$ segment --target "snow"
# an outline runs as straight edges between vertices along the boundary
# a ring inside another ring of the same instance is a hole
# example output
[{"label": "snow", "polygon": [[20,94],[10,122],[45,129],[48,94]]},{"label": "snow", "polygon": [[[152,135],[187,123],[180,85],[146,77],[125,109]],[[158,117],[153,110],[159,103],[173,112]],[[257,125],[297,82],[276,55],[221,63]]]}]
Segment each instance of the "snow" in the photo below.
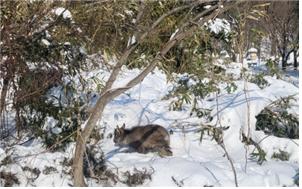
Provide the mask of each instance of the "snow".
[{"label": "snow", "polygon": [[53,12],[58,16],[60,16],[62,14],[64,15],[62,15],[64,19],[72,19],[72,15],[70,11],[63,7],[59,7],[53,10]]},{"label": "snow", "polygon": [[211,20],[207,23],[204,25],[208,26],[209,29],[216,34],[221,33],[219,32],[230,33],[231,31],[230,25],[227,20],[218,18],[217,18],[213,20]]},{"label": "snow", "polygon": [[50,42],[48,40],[44,39],[41,40],[44,45],[49,46],[50,44]]},{"label": "snow", "polygon": [[179,30],[178,27],[173,34],[172,32],[172,35],[170,36],[170,40],[172,40]]},{"label": "snow", "polygon": [[47,30],[45,31],[46,37],[47,39],[51,39],[51,36]]},{"label": "snow", "polygon": [[128,48],[131,44],[132,45],[136,43],[136,37],[134,35],[130,38],[129,39],[127,45]]},{"label": "snow", "polygon": [[207,5],[203,7],[206,9],[208,9],[212,7],[211,5]]},{"label": "snow", "polygon": [[133,11],[129,10],[125,10],[124,12],[128,15],[132,16],[134,13]]},{"label": "snow", "polygon": [[[101,121],[97,124],[99,128],[106,126],[104,133],[104,140],[97,144],[104,152],[108,167],[113,170],[118,170],[120,177],[122,172],[136,168],[140,170],[144,168],[149,169],[153,168],[152,180],[147,180],[142,186],[176,186],[172,178],[186,186],[234,186],[234,176],[229,162],[220,146],[208,136],[204,136],[203,140],[200,144],[200,133],[196,132],[200,127],[202,120],[196,117],[190,117],[190,105],[180,111],[170,111],[169,106],[172,100],[162,100],[175,84],[168,81],[166,75],[157,68],[152,72],[141,83],[115,99],[106,106]],[[244,83],[241,79],[235,82],[238,87],[236,91],[229,94],[224,91],[220,94],[217,101],[210,95],[200,102],[202,107],[212,109],[211,114],[214,118],[211,122],[205,124],[214,125],[217,121],[217,114],[219,115],[221,126],[230,126],[225,132],[223,137],[226,148],[232,159],[236,170],[239,186],[295,186],[293,178],[299,168],[298,139],[293,140],[271,136],[267,137],[264,132],[255,130],[256,116],[264,107],[280,97],[298,94],[299,90],[294,84],[268,76],[264,77],[271,85],[261,90],[256,84],[248,83],[248,99],[250,107],[250,127],[252,139],[256,141],[267,154],[267,160],[260,166],[254,159],[248,158],[247,167],[245,171],[245,147],[241,140],[241,132],[248,133],[247,121],[248,111],[245,96],[243,92]],[[68,172],[71,168],[61,165],[65,158],[71,158],[74,152],[75,143],[71,143],[64,152],[51,152],[39,153],[45,150],[38,138],[20,145],[16,145],[6,152],[0,144],[0,161],[7,155],[11,155],[17,163],[1,166],[0,170],[10,171],[17,174],[22,186],[68,186],[73,183],[71,176],[63,173],[62,171]],[[117,125],[121,125],[125,123],[127,129],[137,125],[154,124],[160,124],[168,130],[174,131],[171,135],[171,148],[173,152],[173,156],[162,158],[155,153],[141,154],[135,152],[127,153],[124,148],[120,148],[114,145],[113,140],[109,136],[114,130]],[[129,70],[123,67],[123,72],[113,87],[121,87],[141,71],[138,69]],[[40,176],[32,182],[28,182],[29,173],[22,171],[22,166],[38,167],[41,171]],[[100,69],[87,72],[83,72],[82,76],[87,79],[95,76],[101,80],[108,78],[109,73]],[[289,161],[280,161],[271,159],[271,155],[280,149],[287,151],[290,155]],[[41,172],[46,166],[54,166],[58,171],[47,175]],[[241,64],[232,63],[227,69],[231,72],[240,72]],[[48,126],[55,132],[61,132],[53,128],[54,122],[53,118],[48,118]],[[88,186],[103,186],[92,179],[87,179]],[[95,95],[90,102],[90,106],[94,105],[99,96]],[[59,88],[53,88],[52,95],[60,95]],[[297,105],[293,110],[298,116],[298,95],[296,95]],[[247,150],[250,154],[254,150],[254,146],[248,146]],[[95,84],[88,82],[91,88],[95,88]],[[120,182],[115,186],[126,186]]]},{"label": "snow", "polygon": [[257,53],[259,51],[255,48],[251,48],[247,51],[250,53]]}]

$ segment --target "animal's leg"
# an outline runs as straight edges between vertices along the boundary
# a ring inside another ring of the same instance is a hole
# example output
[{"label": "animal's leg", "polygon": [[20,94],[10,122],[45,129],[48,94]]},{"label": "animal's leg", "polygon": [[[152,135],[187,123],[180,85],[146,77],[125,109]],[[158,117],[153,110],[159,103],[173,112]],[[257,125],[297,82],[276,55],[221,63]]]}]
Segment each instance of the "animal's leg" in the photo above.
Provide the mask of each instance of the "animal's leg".
[{"label": "animal's leg", "polygon": [[172,156],[173,154],[169,147],[163,147],[158,149],[158,153],[160,157],[168,156]]},{"label": "animal's leg", "polygon": [[142,147],[144,146],[140,146],[137,148],[137,152],[141,153],[146,154],[147,152],[146,148]]},{"label": "animal's leg", "polygon": [[123,152],[128,153],[132,153],[136,151],[134,148],[130,147]]}]

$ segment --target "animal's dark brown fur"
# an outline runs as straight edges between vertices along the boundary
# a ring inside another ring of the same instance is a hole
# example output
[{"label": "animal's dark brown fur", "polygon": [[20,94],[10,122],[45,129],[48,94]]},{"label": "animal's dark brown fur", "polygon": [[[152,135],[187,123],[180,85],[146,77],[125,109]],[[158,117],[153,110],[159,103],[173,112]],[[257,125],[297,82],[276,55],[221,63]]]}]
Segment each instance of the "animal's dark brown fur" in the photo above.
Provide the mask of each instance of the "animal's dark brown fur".
[{"label": "animal's dark brown fur", "polygon": [[161,126],[152,124],[149,125],[133,127],[132,129],[125,129],[125,125],[124,124],[121,128],[117,127],[115,130],[114,135],[114,140],[115,144],[121,146],[125,146],[125,145],[129,146],[135,150],[140,153],[154,152],[158,152],[160,156],[170,156],[173,154],[172,153],[169,146],[170,144],[170,138],[169,134],[166,129]]}]

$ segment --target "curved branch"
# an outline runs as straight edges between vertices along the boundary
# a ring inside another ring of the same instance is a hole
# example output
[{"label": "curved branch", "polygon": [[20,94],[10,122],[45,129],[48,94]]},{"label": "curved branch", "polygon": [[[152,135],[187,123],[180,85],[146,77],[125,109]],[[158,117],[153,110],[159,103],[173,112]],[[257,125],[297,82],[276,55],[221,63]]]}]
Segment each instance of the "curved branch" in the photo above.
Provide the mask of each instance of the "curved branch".
[{"label": "curved branch", "polygon": [[[145,31],[138,40],[137,43],[133,44],[132,46],[128,47],[122,55],[119,61],[115,66],[110,76],[109,77],[108,81],[107,81],[102,93],[103,94],[112,87],[113,83],[115,82],[116,78],[119,73],[122,66],[123,65],[125,64],[130,54],[135,50],[138,45],[139,44],[144,41],[147,36],[166,18],[171,15],[179,11],[195,6],[198,4],[203,3],[203,1],[196,1],[198,2],[194,2],[188,5],[177,7],[164,14],[157,19],[152,25],[149,30]],[[137,17],[141,18],[142,16],[142,12],[139,12]],[[141,8],[142,11],[145,8]]]},{"label": "curved branch", "polygon": [[[131,53],[136,48],[138,43],[142,41],[164,18],[173,13],[186,8],[192,6],[192,4],[180,8],[176,8],[167,13],[162,16],[152,25],[151,29],[144,33],[139,40],[139,42],[129,47],[124,53],[120,61],[116,64],[110,77],[106,84],[105,90],[101,93],[101,96],[98,100],[86,123],[83,131],[78,130],[78,133],[73,165],[74,182],[74,186],[84,186],[85,184],[83,174],[83,158],[85,149],[85,145],[90,135],[98,120],[100,120],[105,107],[107,103],[124,92],[138,84],[156,67],[158,63],[165,55],[177,42],[193,35],[196,30],[205,23],[228,9],[221,9],[218,7],[217,11],[212,13],[203,19],[198,21],[197,25],[193,25],[186,31],[182,31],[174,36],[173,38],[166,43],[162,49],[156,56],[153,60],[144,70],[125,85],[125,87],[109,90],[112,86],[120,70],[122,65],[127,61],[128,57]],[[199,3],[205,1],[198,1]]]}]

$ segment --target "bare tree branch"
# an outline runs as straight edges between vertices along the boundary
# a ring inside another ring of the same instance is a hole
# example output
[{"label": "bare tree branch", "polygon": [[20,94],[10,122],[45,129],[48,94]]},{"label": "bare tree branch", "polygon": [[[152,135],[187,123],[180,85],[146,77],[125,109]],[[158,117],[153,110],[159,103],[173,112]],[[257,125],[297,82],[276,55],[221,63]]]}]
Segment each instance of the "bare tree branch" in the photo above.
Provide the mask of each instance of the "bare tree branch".
[{"label": "bare tree branch", "polygon": [[[184,38],[192,36],[197,29],[198,29],[211,19],[215,18],[219,14],[223,12],[229,8],[222,8],[218,7],[217,11],[214,11],[209,15],[198,21],[196,25],[191,26],[187,31],[183,31],[177,34],[170,40],[165,44],[161,50],[155,57],[151,63],[139,74],[130,81],[123,87],[115,89],[110,90],[113,84],[116,79],[121,67],[127,60],[129,56],[141,41],[143,41],[146,37],[163,19],[172,14],[176,12],[193,6],[193,4],[188,5],[176,8],[163,15],[155,21],[151,28],[142,35],[137,43],[128,48],[123,54],[120,61],[116,65],[109,79],[106,84],[105,89],[102,93],[94,108],[89,117],[82,132],[80,130],[78,133],[73,167],[74,169],[74,186],[85,186],[83,174],[83,157],[85,149],[85,144],[89,137],[98,120],[100,120],[105,107],[107,103],[124,92],[133,87],[139,83],[156,67],[158,63],[173,46],[179,41],[183,40]],[[203,0],[198,2],[204,2]]]},{"label": "bare tree branch", "polygon": [[[137,42],[127,49],[126,50],[121,57],[119,61],[115,66],[103,90],[102,94],[103,94],[109,89],[110,89],[115,81],[118,74],[122,66],[123,65],[124,65],[128,58],[128,57],[136,48],[155,28],[167,17],[177,12],[191,7],[196,5],[198,3],[194,2],[193,3],[179,7],[177,7],[159,17],[152,25],[149,30],[148,30],[141,35]],[[142,12],[144,9],[145,8],[141,7],[141,11],[138,13],[137,18],[138,19],[140,19],[141,18],[143,13]],[[200,3],[202,1],[196,1]],[[138,23],[139,20],[137,20]]]}]

